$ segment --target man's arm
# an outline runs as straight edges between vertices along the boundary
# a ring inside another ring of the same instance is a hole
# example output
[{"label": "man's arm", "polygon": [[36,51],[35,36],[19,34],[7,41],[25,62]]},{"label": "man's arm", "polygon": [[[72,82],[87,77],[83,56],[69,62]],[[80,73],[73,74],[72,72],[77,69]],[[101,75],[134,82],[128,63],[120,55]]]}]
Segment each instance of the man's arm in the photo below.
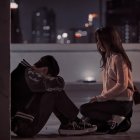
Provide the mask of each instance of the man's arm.
[{"label": "man's arm", "polygon": [[27,69],[25,72],[25,77],[27,84],[31,91],[36,92],[44,92],[49,91],[47,92],[55,91],[59,91],[63,90],[65,83],[62,77],[58,76],[54,77],[50,76],[49,75],[44,77],[45,76],[43,76],[37,72],[34,71],[30,69]]}]

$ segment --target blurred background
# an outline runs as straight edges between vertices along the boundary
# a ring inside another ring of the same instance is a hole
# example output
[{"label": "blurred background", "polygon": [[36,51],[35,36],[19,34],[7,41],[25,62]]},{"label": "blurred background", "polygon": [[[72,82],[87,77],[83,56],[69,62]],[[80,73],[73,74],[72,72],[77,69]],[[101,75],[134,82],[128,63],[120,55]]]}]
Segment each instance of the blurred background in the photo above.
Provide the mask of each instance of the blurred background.
[{"label": "blurred background", "polygon": [[57,60],[61,68],[60,75],[63,76],[66,82],[89,81],[93,82],[98,81],[98,82],[102,81],[101,78],[100,60],[101,58],[97,51],[95,42],[94,37],[94,33],[97,28],[108,25],[109,26],[111,25],[116,27],[120,34],[122,39],[123,45],[129,57],[132,62],[133,68],[133,76],[135,81],[140,81],[139,67],[140,54],[139,56],[140,48],[140,9],[139,11],[140,4],[140,0],[71,0],[69,1],[63,0],[11,0],[11,43],[10,52],[11,60],[10,70],[11,72],[24,57],[29,63],[33,64],[44,55],[53,55]]},{"label": "blurred background", "polygon": [[70,1],[62,0],[11,0],[11,2],[16,2],[17,6],[11,6],[11,43],[59,43],[63,44],[76,43],[94,43],[94,32],[96,29],[105,25],[112,25],[117,27],[120,32],[122,39],[124,43],[140,43],[140,9],[139,11],[140,4],[140,0],[81,0],[72,0]]}]

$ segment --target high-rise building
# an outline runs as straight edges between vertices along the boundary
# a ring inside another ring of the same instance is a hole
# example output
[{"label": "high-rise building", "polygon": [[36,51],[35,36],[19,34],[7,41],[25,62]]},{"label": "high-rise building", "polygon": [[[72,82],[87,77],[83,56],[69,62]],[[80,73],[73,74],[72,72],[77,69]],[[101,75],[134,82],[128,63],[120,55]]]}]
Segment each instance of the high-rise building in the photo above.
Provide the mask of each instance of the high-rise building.
[{"label": "high-rise building", "polygon": [[137,30],[139,30],[140,14],[140,9],[139,11],[140,4],[140,0],[109,0],[107,1],[106,10],[106,24],[110,26],[111,25],[118,27],[119,30],[122,37],[123,42],[128,43],[134,43],[139,42],[140,31]]},{"label": "high-rise building", "polygon": [[55,43],[56,41],[56,27],[55,18],[55,14],[53,10],[54,9],[49,10],[45,7],[42,7],[38,9],[34,12],[33,11],[32,20],[32,42],[35,43]]}]

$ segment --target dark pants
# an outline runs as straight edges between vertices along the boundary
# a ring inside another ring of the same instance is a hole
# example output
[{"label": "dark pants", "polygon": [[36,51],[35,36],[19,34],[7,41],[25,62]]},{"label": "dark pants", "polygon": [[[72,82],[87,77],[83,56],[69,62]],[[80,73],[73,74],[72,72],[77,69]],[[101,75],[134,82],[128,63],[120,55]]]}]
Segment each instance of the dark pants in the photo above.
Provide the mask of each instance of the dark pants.
[{"label": "dark pants", "polygon": [[101,121],[107,121],[111,119],[112,119],[112,115],[118,115],[126,117],[129,117],[129,119],[132,115],[132,107],[133,103],[129,101],[106,101],[104,102],[96,102],[83,104],[80,108],[80,111],[82,115],[89,118],[89,119]]},{"label": "dark pants", "polygon": [[39,106],[37,110],[36,110],[37,112],[35,116],[34,121],[31,123],[21,120],[22,119],[17,120],[17,128],[16,133],[18,136],[25,137],[31,137],[37,134],[43,127],[46,123],[50,116],[52,112],[57,116],[61,123],[66,123],[75,120],[79,111],[77,108],[68,97],[65,93],[66,92],[62,91],[60,92],[56,92],[50,93],[52,92],[43,94],[40,100]]}]

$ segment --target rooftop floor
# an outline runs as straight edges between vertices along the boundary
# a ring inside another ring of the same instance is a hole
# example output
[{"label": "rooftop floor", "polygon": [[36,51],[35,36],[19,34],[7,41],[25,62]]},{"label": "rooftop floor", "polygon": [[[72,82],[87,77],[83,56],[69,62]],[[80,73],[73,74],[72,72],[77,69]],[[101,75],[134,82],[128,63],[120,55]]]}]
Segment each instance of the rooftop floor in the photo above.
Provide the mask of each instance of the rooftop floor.
[{"label": "rooftop floor", "polygon": [[[80,136],[70,136],[64,137],[65,136],[60,136],[59,137],[58,130],[60,123],[58,119],[54,116],[54,114],[51,115],[48,121],[44,127],[36,137],[32,138],[23,138],[21,139],[24,140],[86,140],[91,140],[95,139],[102,140],[107,140],[111,139],[116,140],[140,140],[140,105],[134,105],[134,111],[132,119],[132,125],[129,131],[121,133],[118,133],[114,135],[107,134],[105,135],[96,135],[96,134]],[[90,97],[99,94],[101,88],[101,84],[95,83],[93,84],[72,84],[66,85],[66,91],[68,95],[71,99],[78,107],[82,104],[88,101]],[[21,138],[19,138],[13,134],[11,134],[11,140],[20,140]],[[140,83],[136,83],[139,89],[140,89]],[[79,113],[79,117],[81,116]]]}]

